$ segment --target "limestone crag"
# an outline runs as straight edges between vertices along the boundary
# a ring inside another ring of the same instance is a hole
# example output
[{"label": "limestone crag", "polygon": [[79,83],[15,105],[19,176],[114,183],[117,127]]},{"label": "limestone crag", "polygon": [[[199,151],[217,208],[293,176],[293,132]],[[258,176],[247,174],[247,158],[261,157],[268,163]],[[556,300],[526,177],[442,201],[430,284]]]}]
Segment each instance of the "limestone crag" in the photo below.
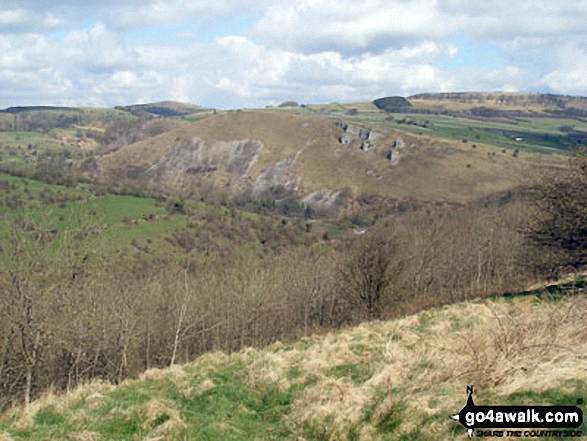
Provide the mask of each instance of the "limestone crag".
[{"label": "limestone crag", "polygon": [[359,145],[359,149],[364,152],[375,151],[379,141],[385,137],[386,133],[380,130],[365,128],[360,126],[339,122],[335,123],[336,128],[342,129],[343,133],[338,138],[339,143],[345,145],[350,145],[356,142],[361,141]]},{"label": "limestone crag", "polygon": [[257,161],[259,155],[264,146],[258,140],[246,140],[226,142],[216,141],[212,143],[207,143],[197,137],[182,142],[163,155],[160,159],[147,169],[146,173],[154,180],[158,181],[181,174],[202,174],[217,171],[221,171],[239,178],[243,178]]}]

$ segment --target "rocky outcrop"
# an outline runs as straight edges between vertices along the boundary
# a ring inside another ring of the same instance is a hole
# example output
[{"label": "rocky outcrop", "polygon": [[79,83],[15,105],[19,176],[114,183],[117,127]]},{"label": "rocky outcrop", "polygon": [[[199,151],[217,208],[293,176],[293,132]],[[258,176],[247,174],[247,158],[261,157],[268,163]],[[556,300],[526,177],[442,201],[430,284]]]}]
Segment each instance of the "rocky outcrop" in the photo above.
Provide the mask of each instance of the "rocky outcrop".
[{"label": "rocky outcrop", "polygon": [[388,149],[386,153],[386,158],[392,165],[396,165],[399,163],[402,156],[401,150],[405,149],[406,145],[404,141],[401,137],[397,137],[393,143]]},{"label": "rocky outcrop", "polygon": [[270,167],[259,176],[254,182],[252,188],[252,192],[253,196],[257,197],[265,195],[270,195],[282,197],[288,194],[297,194],[301,189],[301,177],[292,175],[291,170],[299,154],[299,152],[279,162]]},{"label": "rocky outcrop", "polygon": [[402,149],[406,147],[406,145],[402,138],[401,137],[397,137],[392,146],[392,148]]},{"label": "rocky outcrop", "polygon": [[341,193],[340,191],[335,191],[325,188],[320,189],[311,193],[303,198],[302,201],[305,205],[309,206],[315,209],[320,209],[325,210],[331,208],[338,200]]},{"label": "rocky outcrop", "polygon": [[360,126],[339,122],[334,125],[342,130],[343,132],[338,138],[339,143],[343,145],[349,145],[357,141],[362,141],[359,145],[359,149],[364,152],[375,151],[379,141],[383,139],[386,134],[381,130],[365,128]]},{"label": "rocky outcrop", "polygon": [[216,141],[212,143],[207,143],[197,137],[182,142],[165,154],[146,171],[155,180],[162,180],[184,173],[193,175],[221,171],[236,177],[244,177],[256,162],[263,147],[262,143],[256,140],[247,140],[226,142]]}]

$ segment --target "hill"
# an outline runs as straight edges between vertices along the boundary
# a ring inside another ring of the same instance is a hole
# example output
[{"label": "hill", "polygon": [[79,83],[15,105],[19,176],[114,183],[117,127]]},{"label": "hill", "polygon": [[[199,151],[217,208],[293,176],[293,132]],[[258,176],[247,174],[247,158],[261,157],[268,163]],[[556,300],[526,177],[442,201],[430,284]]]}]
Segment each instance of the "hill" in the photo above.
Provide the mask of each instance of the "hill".
[{"label": "hill", "polygon": [[[143,182],[161,188],[192,188],[205,182],[216,188],[229,188],[234,193],[248,194],[253,197],[268,197],[279,200],[289,196],[310,204],[331,206],[339,203],[345,205],[347,196],[387,200],[410,198],[427,202],[466,203],[493,193],[512,189],[524,183],[523,176],[537,167],[542,160],[541,155],[529,150],[517,158],[512,149],[483,143],[455,141],[421,131],[414,133],[389,123],[380,112],[377,119],[364,117],[361,113],[355,117],[325,118],[308,109],[276,110],[219,113],[204,120],[183,125],[160,135],[148,138],[100,158],[98,163],[104,175]],[[551,165],[561,161],[554,155],[547,160]]]},{"label": "hill", "polygon": [[565,167],[566,161],[560,154],[587,143],[587,121],[573,114],[573,109],[586,109],[584,98],[535,94],[456,93],[452,94],[423,94],[401,99],[393,97],[391,112],[379,109],[371,102],[270,108],[261,110],[222,112],[170,101],[105,109],[73,109],[46,107],[27,107],[0,113],[0,169],[10,173],[41,177],[38,170],[50,162],[59,169],[53,176],[78,171],[87,179],[105,179],[116,184],[145,187],[194,199],[213,199],[266,200],[298,206],[309,206],[317,212],[340,214],[367,208],[395,207],[407,200],[419,203],[464,204],[514,189],[525,184],[544,167]]},{"label": "hill", "polygon": [[296,111],[314,114],[322,117],[339,118],[395,129],[439,139],[491,145],[511,150],[520,150],[544,153],[567,151],[587,144],[587,122],[585,116],[587,109],[587,98],[553,95],[510,93],[446,93],[442,94],[421,94],[405,98],[397,97],[378,98],[372,102],[336,103],[325,105],[312,105]]},{"label": "hill", "polygon": [[444,93],[420,94],[408,97],[408,101],[415,108],[423,111],[438,112],[446,111],[450,113],[465,114],[493,117],[506,116],[552,116],[587,117],[587,98],[583,97],[547,94],[540,94],[501,92],[484,93],[478,92],[463,92],[461,93]]},{"label": "hill", "polygon": [[[448,440],[465,438],[464,429],[448,417],[463,407],[466,401],[465,386],[475,385],[475,402],[491,405],[574,405],[585,393],[585,359],[587,336],[584,324],[587,302],[584,296],[555,298],[535,292],[528,295],[508,299],[495,298],[443,307],[393,321],[365,323],[354,328],[285,344],[277,342],[263,350],[249,349],[229,355],[218,352],[204,355],[191,364],[146,372],[137,380],[127,381],[117,387],[96,381],[63,396],[47,395],[26,408],[15,408],[0,416],[0,440],[32,439],[110,440],[169,439],[217,440],[280,439]],[[579,430],[586,431],[585,422]]]},{"label": "hill", "polygon": [[164,101],[162,102],[114,107],[115,109],[135,113],[143,112],[159,116],[170,117],[186,116],[198,113],[205,112],[211,110],[199,106],[171,101]]}]

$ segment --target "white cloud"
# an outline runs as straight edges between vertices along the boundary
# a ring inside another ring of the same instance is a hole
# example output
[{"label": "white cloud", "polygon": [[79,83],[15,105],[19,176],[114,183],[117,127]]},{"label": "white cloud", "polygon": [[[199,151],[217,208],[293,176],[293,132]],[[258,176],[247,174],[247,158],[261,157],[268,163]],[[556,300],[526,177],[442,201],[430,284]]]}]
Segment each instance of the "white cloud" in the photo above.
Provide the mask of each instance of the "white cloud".
[{"label": "white cloud", "polygon": [[155,72],[147,72],[141,75],[131,71],[124,70],[116,72],[108,77],[92,89],[95,93],[100,95],[105,94],[114,94],[123,95],[130,90],[135,92],[140,91],[145,91],[149,89],[156,89],[164,83],[164,76],[161,75]]},{"label": "white cloud", "polygon": [[[547,89],[562,93],[587,94],[585,71],[587,67],[587,0],[555,2],[548,0],[402,0],[301,0],[294,2],[267,0],[248,2],[233,0],[129,0],[122,2],[115,0],[55,0],[51,2],[32,0],[3,0],[0,10],[0,106],[34,101],[112,105],[169,98],[215,107],[253,107],[293,99],[302,102],[365,100],[388,94],[407,94],[430,91]],[[490,45],[494,61],[485,68],[478,64]],[[229,36],[231,24],[241,31]]]},{"label": "white cloud", "polygon": [[538,0],[446,0],[438,3],[439,9],[450,16],[458,18],[463,29],[481,38],[509,39],[522,36],[529,37],[570,35],[587,33],[584,24],[587,14],[587,1],[583,0],[564,1]]},{"label": "white cloud", "polygon": [[541,37],[553,39],[586,38],[587,0],[553,2],[549,0],[435,0],[366,0],[359,2],[348,0],[301,0],[295,3],[280,2],[270,7],[253,31],[253,35],[272,46],[310,53],[333,51],[348,53],[380,52],[390,48],[401,48],[407,44],[423,40],[441,41],[457,31],[463,32],[471,38],[503,42],[522,37],[530,39]]},{"label": "white cloud", "polygon": [[392,1],[382,0],[367,0],[360,2],[349,0],[301,0],[295,3],[283,2],[271,6],[252,32],[254,36],[271,45],[309,52],[337,51],[346,53],[371,52],[379,52],[387,48],[400,48],[410,39],[444,38],[456,29],[454,21],[437,9],[435,0]]},{"label": "white cloud", "polygon": [[4,36],[0,35],[0,69],[8,69],[12,71],[20,71],[30,69],[37,69],[49,67],[55,61],[51,54],[52,49],[46,40],[42,37],[37,35],[12,36]]},{"label": "white cloud", "polygon": [[67,36],[62,45],[65,57],[72,61],[81,69],[100,71],[112,71],[123,68],[130,68],[136,65],[139,55],[135,50],[128,48],[121,37],[115,33],[107,30],[103,23],[98,22],[94,27],[86,31],[76,31],[72,32]]},{"label": "white cloud", "polygon": [[[19,105],[29,104],[34,105],[52,104],[62,102],[68,94],[72,92],[73,84],[71,80],[64,78],[62,74],[53,70],[42,69],[42,70],[23,72],[14,72],[7,70],[0,70],[0,82],[3,86],[2,93],[2,98],[6,106],[14,104]],[[10,98],[18,100],[14,102],[10,102]]]},{"label": "white cloud", "polygon": [[540,83],[550,88],[555,92],[560,93],[583,94],[587,94],[587,48],[578,47],[575,45],[566,45],[560,49],[555,59],[556,63],[555,69],[544,75]]},{"label": "white cloud", "polygon": [[36,12],[20,8],[17,9],[0,9],[0,33],[39,32],[54,29],[61,26],[65,23],[50,12]]}]

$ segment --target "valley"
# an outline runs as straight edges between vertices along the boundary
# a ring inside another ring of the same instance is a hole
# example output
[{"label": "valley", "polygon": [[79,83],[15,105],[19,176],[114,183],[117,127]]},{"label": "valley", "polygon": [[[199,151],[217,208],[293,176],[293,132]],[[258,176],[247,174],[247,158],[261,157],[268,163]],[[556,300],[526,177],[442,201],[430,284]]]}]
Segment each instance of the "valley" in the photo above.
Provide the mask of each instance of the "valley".
[{"label": "valley", "polygon": [[572,404],[584,389],[583,372],[585,249],[585,145],[587,138],[587,98],[531,94],[454,93],[381,98],[357,103],[299,104],[293,101],[260,109],[221,110],[168,101],[111,108],[15,107],[0,111],[0,367],[0,439],[452,439],[465,431],[447,417],[464,405],[465,387],[474,383],[480,402]]}]

